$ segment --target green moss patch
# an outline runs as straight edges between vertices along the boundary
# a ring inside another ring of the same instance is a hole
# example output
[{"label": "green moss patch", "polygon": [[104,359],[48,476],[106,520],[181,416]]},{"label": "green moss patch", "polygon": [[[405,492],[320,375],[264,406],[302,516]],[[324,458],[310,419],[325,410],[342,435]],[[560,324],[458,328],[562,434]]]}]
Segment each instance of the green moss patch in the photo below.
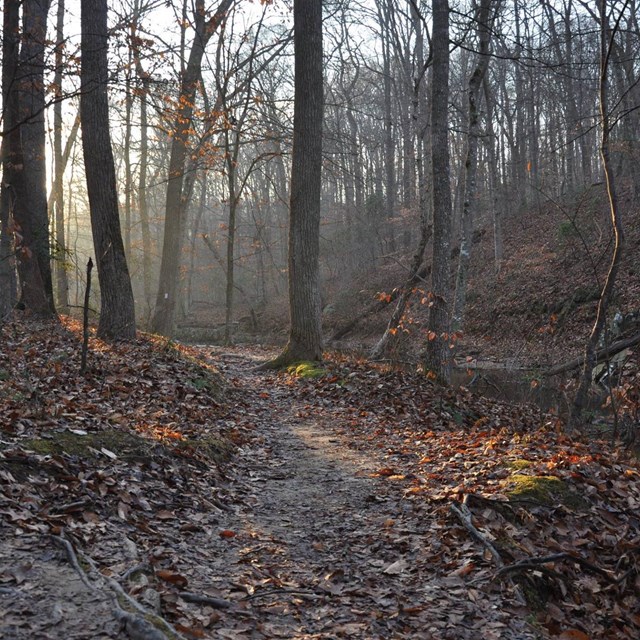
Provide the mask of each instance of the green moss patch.
[{"label": "green moss patch", "polygon": [[224,462],[229,460],[234,450],[234,446],[230,441],[218,436],[207,436],[200,438],[185,438],[176,442],[175,448],[177,452],[183,452],[186,454],[197,452],[199,455],[215,462]]},{"label": "green moss patch", "polygon": [[287,372],[291,375],[296,377],[305,379],[309,378],[313,379],[322,377],[326,374],[326,370],[319,366],[320,365],[316,362],[305,361],[303,362],[296,363],[287,367]]},{"label": "green moss patch", "polygon": [[516,459],[508,462],[506,466],[510,469],[514,471],[519,471],[531,467],[533,463],[531,461],[523,459]]},{"label": "green moss patch", "polygon": [[564,481],[554,476],[535,476],[520,474],[514,474],[507,479],[508,490],[507,495],[511,501],[529,501],[550,506],[560,503],[572,509],[581,509],[586,507],[588,503]]},{"label": "green moss patch", "polygon": [[42,455],[66,454],[83,458],[93,458],[106,455],[102,452],[102,448],[125,460],[140,460],[148,457],[156,443],[127,431],[113,429],[96,432],[90,432],[85,435],[68,431],[58,431],[50,432],[47,437],[30,439],[20,443],[22,447]]}]

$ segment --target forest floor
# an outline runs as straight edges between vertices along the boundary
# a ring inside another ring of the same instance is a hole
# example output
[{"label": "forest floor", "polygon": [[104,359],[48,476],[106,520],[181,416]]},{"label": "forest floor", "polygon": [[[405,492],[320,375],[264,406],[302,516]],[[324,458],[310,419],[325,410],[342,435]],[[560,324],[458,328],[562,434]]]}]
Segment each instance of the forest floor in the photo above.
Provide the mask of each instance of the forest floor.
[{"label": "forest floor", "polygon": [[558,638],[567,640],[640,637],[640,465],[631,453],[596,437],[566,437],[557,418],[527,406],[515,406],[472,395],[464,389],[442,389],[418,374],[393,370],[346,357],[330,356],[321,370],[306,365],[285,373],[257,372],[256,365],[273,353],[253,348],[184,347],[152,336],[112,346],[91,337],[88,370],[80,375],[80,327],[75,321],[43,325],[15,318],[0,329],[0,638],[20,640],[35,638],[110,638],[333,639],[343,638],[498,639]]}]

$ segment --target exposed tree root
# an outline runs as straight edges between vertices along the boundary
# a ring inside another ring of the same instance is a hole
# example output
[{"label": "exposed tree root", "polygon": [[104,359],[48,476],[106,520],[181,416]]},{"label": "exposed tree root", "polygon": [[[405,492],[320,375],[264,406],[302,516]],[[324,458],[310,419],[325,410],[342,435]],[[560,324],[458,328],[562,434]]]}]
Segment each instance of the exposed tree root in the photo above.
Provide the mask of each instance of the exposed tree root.
[{"label": "exposed tree root", "polygon": [[[64,548],[69,562],[87,588],[95,593],[103,593],[104,589],[90,579],[78,560],[78,556],[95,571],[99,578],[111,591],[107,596],[112,601],[114,617],[120,622],[132,640],[187,640],[172,625],[163,618],[149,611],[125,592],[119,583],[113,579],[107,578],[100,574],[93,560],[81,552],[77,554],[70,542],[65,537],[52,535],[52,538],[56,543]],[[121,602],[125,602],[130,608],[135,609],[133,613],[123,608]],[[150,620],[154,620],[168,632],[168,634],[162,631]]]}]

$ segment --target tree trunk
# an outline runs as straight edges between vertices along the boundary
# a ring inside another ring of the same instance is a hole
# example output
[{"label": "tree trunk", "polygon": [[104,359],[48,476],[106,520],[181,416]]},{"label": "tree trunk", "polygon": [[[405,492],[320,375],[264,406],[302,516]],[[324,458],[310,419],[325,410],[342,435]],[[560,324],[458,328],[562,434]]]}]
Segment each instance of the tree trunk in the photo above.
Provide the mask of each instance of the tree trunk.
[{"label": "tree trunk", "polygon": [[[150,91],[150,82],[149,75],[142,66],[139,48],[139,38],[137,34],[137,22],[134,18],[131,27],[131,39],[134,44],[133,54],[137,77],[142,84],[142,90],[140,96],[140,154],[138,184],[138,209],[140,220],[143,250],[142,264],[143,268],[143,291],[146,308],[144,313],[147,318],[152,304],[151,281],[151,254],[152,246],[150,224],[147,200],[147,180],[149,147],[148,124],[148,102]],[[140,8],[136,6],[136,19]]]},{"label": "tree trunk", "polygon": [[20,299],[24,306],[38,315],[51,316],[55,314],[51,271],[47,201],[45,145],[46,141],[44,108],[45,104],[44,70],[47,15],[49,6],[49,0],[26,0],[23,4],[22,41],[15,87],[16,93],[9,91],[9,110],[13,109],[12,100],[16,100],[17,118],[8,137],[10,164],[7,176],[13,198],[13,219],[21,238],[18,244],[17,262],[21,289]]},{"label": "tree trunk", "polygon": [[493,20],[491,13],[493,0],[481,0],[476,11],[475,21],[478,34],[478,50],[476,66],[469,80],[468,89],[468,117],[467,150],[464,169],[464,194],[462,210],[462,236],[456,281],[452,320],[452,328],[457,331],[462,329],[465,308],[468,271],[472,248],[475,202],[477,187],[477,167],[478,141],[481,134],[478,102],[482,85],[489,63],[489,51]]},{"label": "tree trunk", "polygon": [[321,309],[319,278],[319,249],[323,105],[322,0],[294,0],[294,39],[295,85],[289,240],[289,293],[290,325],[289,340],[282,354],[266,366],[277,367],[300,361],[318,361],[322,359]]},{"label": "tree trunk", "polygon": [[52,202],[54,211],[55,233],[55,258],[54,267],[56,290],[56,301],[58,309],[63,313],[68,313],[69,305],[68,297],[67,254],[65,235],[64,212],[64,193],[62,180],[64,171],[64,157],[62,145],[62,94],[63,66],[64,28],[65,0],[58,0],[56,28],[56,41],[54,87],[56,102],[54,106],[54,177],[52,191]]},{"label": "tree trunk", "polygon": [[451,221],[452,211],[448,130],[449,64],[449,6],[447,0],[432,0],[433,14],[433,31],[432,40],[433,64],[431,115],[431,134],[433,225],[434,230],[431,296],[427,328],[428,332],[426,347],[422,355],[424,367],[442,381],[448,383],[451,375],[452,356],[450,346],[450,306],[451,302],[450,267]]},{"label": "tree trunk", "polygon": [[109,127],[109,114],[107,88],[108,75],[107,62],[108,41],[107,28],[107,0],[83,0],[81,7],[81,82],[82,90],[80,104],[84,160],[94,245],[101,297],[101,310],[97,336],[108,339],[134,339],[136,334],[134,300],[124,250],[119,219],[115,172]]},{"label": "tree trunk", "polygon": [[579,428],[583,411],[586,406],[594,368],[597,362],[597,347],[600,336],[605,327],[608,308],[613,295],[616,279],[624,247],[624,236],[621,216],[618,207],[615,177],[612,169],[610,155],[610,134],[612,126],[609,113],[608,86],[608,74],[610,55],[616,33],[612,33],[608,22],[607,9],[607,0],[600,0],[600,78],[599,89],[601,132],[601,154],[610,206],[610,214],[614,237],[614,249],[608,273],[599,299],[595,321],[585,349],[584,363],[579,386],[575,397],[567,427],[569,431]]},{"label": "tree trunk", "polygon": [[154,316],[152,322],[152,330],[163,335],[170,335],[173,329],[178,292],[179,270],[186,209],[183,190],[185,165],[188,153],[188,144],[192,128],[192,123],[197,88],[201,74],[202,59],[208,42],[225,18],[234,0],[221,0],[214,15],[206,21],[204,0],[196,0],[195,14],[193,20],[195,32],[188,60],[182,75],[177,111],[174,123],[167,183],[164,235],[159,285]]},{"label": "tree trunk", "polygon": [[11,183],[13,159],[10,138],[15,138],[17,132],[13,129],[18,123],[17,104],[17,93],[15,89],[15,81],[18,68],[19,40],[19,10],[20,4],[18,0],[5,0],[3,8],[2,69],[3,133],[1,151],[3,172],[0,195],[0,320],[7,314],[15,302],[16,294],[15,262],[13,256],[13,241],[10,225],[11,212],[13,200]]}]

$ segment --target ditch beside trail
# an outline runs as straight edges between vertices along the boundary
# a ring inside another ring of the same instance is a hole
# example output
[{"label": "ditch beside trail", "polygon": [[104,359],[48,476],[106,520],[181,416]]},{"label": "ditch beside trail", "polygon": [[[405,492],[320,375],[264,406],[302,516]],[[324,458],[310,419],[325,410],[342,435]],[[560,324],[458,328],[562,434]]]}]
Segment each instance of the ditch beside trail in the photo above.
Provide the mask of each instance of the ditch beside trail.
[{"label": "ditch beside trail", "polygon": [[[412,482],[393,467],[408,454],[397,449],[395,462],[389,459],[385,429],[398,429],[391,397],[384,416],[314,391],[314,383],[283,374],[256,372],[255,367],[266,354],[201,348],[201,357],[221,370],[229,384],[220,428],[238,445],[231,461],[218,466],[191,465],[155,449],[147,454],[93,445],[99,462],[89,462],[79,454],[38,455],[23,449],[5,449],[0,534],[0,637],[15,640],[38,638],[159,640],[164,637],[267,640],[354,639],[521,640],[545,637],[526,624],[530,612],[518,602],[515,591],[502,581],[492,579],[496,569],[486,551],[448,513],[449,497],[432,503],[409,491]],[[154,614],[125,618],[132,604],[114,588],[114,583]],[[330,393],[359,394],[346,379],[326,382]],[[162,629],[162,620],[170,621],[178,635],[142,623],[145,617]],[[60,545],[59,535],[67,536],[77,553],[77,559]],[[118,386],[126,385],[121,379],[111,383],[109,401],[113,403]],[[408,398],[398,398],[398,407],[412,403]],[[112,413],[124,425],[130,418]]]}]

